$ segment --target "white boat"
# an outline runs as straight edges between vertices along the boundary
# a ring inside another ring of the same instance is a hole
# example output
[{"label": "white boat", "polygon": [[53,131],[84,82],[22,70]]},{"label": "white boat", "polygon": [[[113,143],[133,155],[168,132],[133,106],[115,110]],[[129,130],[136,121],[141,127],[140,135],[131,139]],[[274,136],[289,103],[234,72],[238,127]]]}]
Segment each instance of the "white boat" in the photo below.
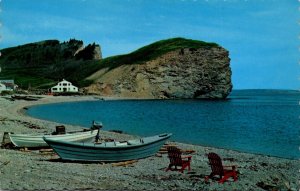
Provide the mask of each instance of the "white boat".
[{"label": "white boat", "polygon": [[105,142],[98,144],[93,143],[75,142],[71,142],[63,140],[55,140],[44,137],[44,139],[63,160],[80,161],[116,161],[124,161],[133,160],[137,159],[144,158],[155,155],[172,134],[166,134],[155,135],[157,136],[146,137],[139,139],[125,141],[119,142],[115,141],[111,142]]},{"label": "white boat", "polygon": [[77,132],[72,132],[64,134],[54,135],[34,134],[19,134],[9,133],[9,136],[12,143],[17,147],[46,147],[49,145],[44,141],[43,137],[45,137],[52,140],[62,140],[74,142],[80,141],[84,141],[94,139],[97,134],[98,130],[94,130]]}]

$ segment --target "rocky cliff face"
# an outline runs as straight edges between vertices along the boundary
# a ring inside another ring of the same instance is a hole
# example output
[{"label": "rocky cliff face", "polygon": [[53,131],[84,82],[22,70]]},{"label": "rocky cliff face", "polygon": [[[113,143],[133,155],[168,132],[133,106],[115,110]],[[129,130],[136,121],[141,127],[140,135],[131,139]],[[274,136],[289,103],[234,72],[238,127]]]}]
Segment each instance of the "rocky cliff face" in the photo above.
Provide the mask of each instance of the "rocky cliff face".
[{"label": "rocky cliff face", "polygon": [[98,60],[102,59],[102,53],[100,45],[96,45],[94,50],[93,53],[93,58],[94,60]]},{"label": "rocky cliff face", "polygon": [[221,47],[214,47],[210,48],[183,48],[172,51],[162,55],[154,59],[140,64],[128,65],[124,65],[111,69],[106,68],[102,69],[87,78],[96,82],[85,89],[86,92],[106,96],[115,96],[137,98],[152,98],[156,99],[173,98],[192,98],[215,99],[225,99],[232,89],[231,76],[230,60],[228,51]]}]

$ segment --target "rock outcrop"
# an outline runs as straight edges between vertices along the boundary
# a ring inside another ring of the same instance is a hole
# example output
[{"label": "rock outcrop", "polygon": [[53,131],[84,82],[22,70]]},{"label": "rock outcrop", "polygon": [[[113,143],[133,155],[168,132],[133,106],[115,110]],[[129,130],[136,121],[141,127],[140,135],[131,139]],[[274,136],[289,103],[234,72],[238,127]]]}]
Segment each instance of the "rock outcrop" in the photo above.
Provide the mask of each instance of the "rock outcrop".
[{"label": "rock outcrop", "polygon": [[220,46],[208,48],[182,48],[168,52],[154,59],[142,63],[129,65],[121,65],[112,69],[104,68],[95,73],[87,79],[96,81],[85,89],[87,93],[103,95],[104,96],[114,96],[136,98],[166,99],[187,98],[216,99],[225,99],[232,89],[229,52]]}]

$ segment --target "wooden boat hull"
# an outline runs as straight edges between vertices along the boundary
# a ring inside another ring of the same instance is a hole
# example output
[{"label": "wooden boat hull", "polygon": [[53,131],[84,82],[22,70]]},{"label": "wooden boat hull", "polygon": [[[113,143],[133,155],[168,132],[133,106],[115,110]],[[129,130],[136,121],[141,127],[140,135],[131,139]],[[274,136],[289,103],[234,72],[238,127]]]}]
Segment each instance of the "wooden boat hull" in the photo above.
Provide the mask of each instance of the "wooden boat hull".
[{"label": "wooden boat hull", "polygon": [[79,143],[63,141],[59,141],[51,139],[44,137],[44,139],[63,160],[80,161],[104,161],[111,162],[132,160],[136,159],[145,158],[153,155],[158,152],[161,147],[172,134],[163,134],[135,140],[130,140],[126,142],[108,142],[99,144],[89,143]]},{"label": "wooden boat hull", "polygon": [[80,132],[70,133],[55,135],[47,135],[39,134],[41,135],[33,134],[15,134],[9,133],[9,136],[12,143],[17,147],[46,147],[49,145],[44,141],[43,137],[46,137],[50,139],[57,140],[76,141],[81,141],[88,140],[94,138],[97,134],[97,130],[92,130],[90,131],[84,131]]}]

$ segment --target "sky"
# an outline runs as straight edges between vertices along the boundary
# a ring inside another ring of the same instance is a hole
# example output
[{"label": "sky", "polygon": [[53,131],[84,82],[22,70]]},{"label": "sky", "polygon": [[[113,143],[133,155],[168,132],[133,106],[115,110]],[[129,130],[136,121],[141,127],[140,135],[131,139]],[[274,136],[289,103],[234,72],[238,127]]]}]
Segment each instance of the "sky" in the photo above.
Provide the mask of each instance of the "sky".
[{"label": "sky", "polygon": [[232,81],[234,89],[289,89],[300,90],[300,48],[299,44],[300,34],[300,2],[296,0],[0,0],[0,49],[50,39],[56,39],[63,42],[73,38],[84,41],[85,45],[92,43],[100,44],[103,57],[129,53],[141,47],[160,40],[178,37],[217,43],[229,51],[229,55],[231,59]]}]

